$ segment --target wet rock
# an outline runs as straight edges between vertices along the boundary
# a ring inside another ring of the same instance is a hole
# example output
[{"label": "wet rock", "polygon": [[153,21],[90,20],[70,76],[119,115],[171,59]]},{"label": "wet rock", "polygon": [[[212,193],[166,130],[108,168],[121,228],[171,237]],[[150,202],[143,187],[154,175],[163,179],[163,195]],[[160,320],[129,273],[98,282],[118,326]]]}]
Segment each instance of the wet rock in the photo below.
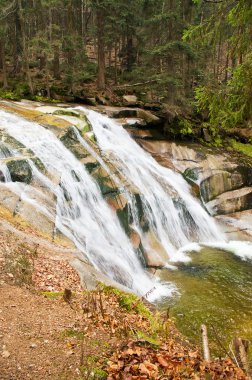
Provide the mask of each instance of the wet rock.
[{"label": "wet rock", "polygon": [[125,105],[134,106],[136,106],[138,102],[137,96],[133,95],[124,95],[123,97],[123,101]]},{"label": "wet rock", "polygon": [[67,109],[58,109],[54,111],[53,114],[54,115],[69,116],[73,116],[79,118],[80,116],[80,114],[76,111],[71,110]]},{"label": "wet rock", "polygon": [[146,123],[148,127],[152,126],[156,126],[162,124],[162,120],[158,117],[149,111],[141,109],[138,109],[137,113],[137,117],[143,119]]},{"label": "wet rock", "polygon": [[125,207],[127,203],[127,200],[124,195],[119,193],[119,189],[118,192],[113,192],[106,195],[105,198],[107,202],[112,208],[114,210],[123,210]]},{"label": "wet rock", "polygon": [[206,204],[207,208],[212,215],[223,215],[238,212],[240,211],[252,209],[252,187],[248,187],[237,190],[231,191],[222,194],[212,201]]},{"label": "wet rock", "polygon": [[28,184],[31,182],[32,178],[32,170],[27,160],[20,160],[14,159],[6,163],[11,176],[12,181],[15,182],[20,182]]},{"label": "wet rock", "polygon": [[5,182],[5,177],[2,171],[0,169],[0,182]]},{"label": "wet rock", "polygon": [[203,129],[202,131],[203,137],[205,141],[210,143],[212,141],[212,137],[209,132],[208,129],[204,128]]},{"label": "wet rock", "polygon": [[252,177],[252,169],[248,168],[244,168],[244,171],[249,173],[250,169],[251,171],[250,176],[243,175],[238,168],[234,172],[222,171],[211,176],[203,180],[200,185],[200,189],[201,195],[204,201],[208,202],[212,200],[221,194],[226,193],[224,192],[235,190],[245,186],[249,185],[250,180],[248,179]]},{"label": "wet rock", "polygon": [[96,100],[98,104],[106,106],[108,103],[108,102],[104,96],[98,95],[96,96]]},{"label": "wet rock", "polygon": [[114,193],[118,194],[118,188],[116,184],[113,181],[105,169],[100,166],[98,168],[92,172],[92,175],[95,179],[100,188],[101,192],[103,195],[104,196]]},{"label": "wet rock", "polygon": [[85,101],[86,104],[92,106],[96,106],[97,104],[96,99],[94,98],[86,98]]},{"label": "wet rock", "polygon": [[81,160],[86,158],[91,155],[90,154],[83,146],[81,143],[80,143],[75,130],[73,127],[69,127],[67,130],[60,139],[62,142],[66,147],[68,149],[79,159]]},{"label": "wet rock", "polygon": [[140,235],[134,230],[131,230],[129,234],[129,237],[131,241],[132,245],[135,250],[140,249],[141,239]]},{"label": "wet rock", "polygon": [[19,196],[9,189],[3,184],[0,183],[0,205],[6,208],[7,209],[13,214],[17,204],[19,200]]},{"label": "wet rock", "polygon": [[143,251],[143,255],[146,263],[146,267],[149,268],[155,268],[159,269],[164,268],[166,264],[164,260],[156,253],[154,251],[150,252],[146,251]]}]

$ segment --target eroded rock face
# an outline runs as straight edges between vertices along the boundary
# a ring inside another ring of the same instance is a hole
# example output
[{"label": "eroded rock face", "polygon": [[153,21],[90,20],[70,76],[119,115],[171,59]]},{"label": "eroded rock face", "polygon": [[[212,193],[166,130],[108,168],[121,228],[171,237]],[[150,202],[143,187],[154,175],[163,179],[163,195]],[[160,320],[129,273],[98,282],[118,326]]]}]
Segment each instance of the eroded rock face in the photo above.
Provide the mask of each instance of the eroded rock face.
[{"label": "eroded rock face", "polygon": [[221,150],[209,148],[194,144],[181,145],[166,141],[141,141],[140,145],[151,154],[160,164],[164,166],[180,172],[191,186],[193,193],[201,199],[209,213],[213,215],[225,215],[231,213],[252,209],[251,195],[252,187],[252,161],[248,159],[243,159]]},{"label": "eroded rock face", "polygon": [[212,215],[223,215],[242,211],[252,209],[252,187],[246,187],[241,189],[227,192],[223,193],[212,201],[207,204],[207,208]]}]

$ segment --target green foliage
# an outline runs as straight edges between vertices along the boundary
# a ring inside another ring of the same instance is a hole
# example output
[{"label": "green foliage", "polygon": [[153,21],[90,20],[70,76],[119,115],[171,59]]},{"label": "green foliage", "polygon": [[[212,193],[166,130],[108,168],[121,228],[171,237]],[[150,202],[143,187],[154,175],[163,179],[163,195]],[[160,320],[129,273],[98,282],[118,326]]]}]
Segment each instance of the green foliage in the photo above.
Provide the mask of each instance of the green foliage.
[{"label": "green foliage", "polygon": [[184,118],[182,118],[181,120],[180,118],[178,125],[179,125],[180,133],[183,135],[189,135],[193,133],[193,125],[191,121]]},{"label": "green foliage", "polygon": [[234,140],[231,140],[231,145],[233,149],[248,156],[252,158],[252,144],[245,144],[238,142]]},{"label": "green foliage", "polygon": [[209,114],[209,121],[205,123],[205,126],[210,129],[214,133],[218,133],[222,130],[226,130],[243,124],[252,117],[252,54],[248,54],[245,58],[244,63],[236,67],[233,71],[232,77],[228,82],[221,85],[217,88],[214,86],[199,86],[195,92],[196,103],[199,111],[203,111],[207,110]]},{"label": "green foliage", "polygon": [[64,292],[54,292],[48,291],[44,291],[39,294],[43,295],[46,298],[53,300],[58,299],[62,297],[63,297]]},{"label": "green foliage", "polygon": [[15,91],[0,89],[0,98],[10,100],[17,101],[21,100],[21,96]]},{"label": "green foliage", "polygon": [[141,330],[137,330],[136,333],[137,339],[142,339],[149,343],[153,346],[157,348],[160,344],[160,342],[155,338],[151,336],[147,335],[142,331]]}]

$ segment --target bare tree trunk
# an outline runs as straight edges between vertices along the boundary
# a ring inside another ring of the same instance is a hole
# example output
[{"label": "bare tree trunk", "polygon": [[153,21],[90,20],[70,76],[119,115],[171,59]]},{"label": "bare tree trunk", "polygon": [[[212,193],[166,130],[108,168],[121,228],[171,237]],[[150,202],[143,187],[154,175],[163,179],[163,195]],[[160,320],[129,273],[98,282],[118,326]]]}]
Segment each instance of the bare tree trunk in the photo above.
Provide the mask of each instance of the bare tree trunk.
[{"label": "bare tree trunk", "polygon": [[115,42],[115,54],[114,69],[115,69],[114,76],[114,84],[117,85],[118,81],[118,80],[117,76],[118,78],[117,65],[117,57],[118,51],[117,46],[117,42]]},{"label": "bare tree trunk", "polygon": [[105,89],[105,43],[104,34],[105,30],[104,13],[100,6],[99,8],[98,6],[97,13],[97,27],[98,47],[98,79],[97,84],[99,89],[101,90]]},{"label": "bare tree trunk", "polygon": [[57,45],[54,49],[54,53],[53,66],[53,70],[54,78],[58,80],[61,79],[60,73],[60,69],[59,52],[59,48]]},{"label": "bare tree trunk", "polygon": [[7,88],[8,87],[7,74],[6,62],[5,55],[5,42],[3,38],[1,39],[0,40],[0,57],[2,65],[3,79],[3,88]]},{"label": "bare tree trunk", "polygon": [[23,55],[23,60],[24,68],[27,79],[28,84],[31,94],[34,94],[34,92],[32,80],[29,65],[28,57],[28,53],[27,49],[25,32],[24,27],[24,22],[23,13],[22,4],[21,0],[17,0],[18,2],[18,8],[20,19],[20,28],[23,48],[23,52],[22,57]]},{"label": "bare tree trunk", "polygon": [[53,9],[49,8],[49,40],[51,43],[52,39],[52,10]]}]

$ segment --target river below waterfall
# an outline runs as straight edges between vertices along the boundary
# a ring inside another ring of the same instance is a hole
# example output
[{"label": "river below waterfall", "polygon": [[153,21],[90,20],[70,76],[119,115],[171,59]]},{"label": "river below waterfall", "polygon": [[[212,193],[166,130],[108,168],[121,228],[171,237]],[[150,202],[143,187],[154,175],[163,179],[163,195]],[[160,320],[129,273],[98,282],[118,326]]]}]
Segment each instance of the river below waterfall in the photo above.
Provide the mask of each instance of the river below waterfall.
[{"label": "river below waterfall", "polygon": [[176,271],[164,270],[159,273],[162,279],[172,281],[178,288],[181,294],[177,297],[174,297],[167,302],[160,305],[162,309],[170,308],[170,316],[176,319],[176,324],[181,332],[196,343],[201,344],[201,338],[200,327],[202,323],[208,326],[210,345],[213,354],[224,355],[223,349],[220,345],[224,345],[227,351],[233,338],[237,336],[252,341],[252,262],[243,260],[231,253],[223,250],[212,248],[205,248],[198,252],[191,253],[191,262],[179,265]]}]

